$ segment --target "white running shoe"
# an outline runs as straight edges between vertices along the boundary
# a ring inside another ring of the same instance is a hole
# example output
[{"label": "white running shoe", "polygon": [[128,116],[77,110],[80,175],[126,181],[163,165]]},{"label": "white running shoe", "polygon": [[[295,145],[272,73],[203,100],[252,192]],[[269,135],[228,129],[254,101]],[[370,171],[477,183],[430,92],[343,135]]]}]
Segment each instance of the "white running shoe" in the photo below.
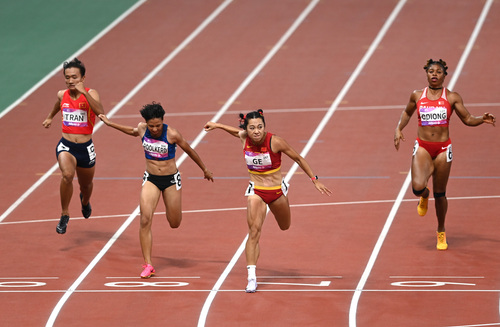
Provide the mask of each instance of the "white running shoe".
[{"label": "white running shoe", "polygon": [[248,278],[248,283],[245,290],[246,293],[252,293],[256,292],[257,287],[257,283],[256,279],[252,278],[250,278],[249,280]]}]

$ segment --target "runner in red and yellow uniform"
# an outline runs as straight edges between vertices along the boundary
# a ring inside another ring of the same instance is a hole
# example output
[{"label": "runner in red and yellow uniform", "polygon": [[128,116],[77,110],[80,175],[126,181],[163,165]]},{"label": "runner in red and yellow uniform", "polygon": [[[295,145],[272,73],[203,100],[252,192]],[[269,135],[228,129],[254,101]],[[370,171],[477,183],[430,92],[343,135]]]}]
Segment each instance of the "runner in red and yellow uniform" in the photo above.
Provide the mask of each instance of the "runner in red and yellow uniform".
[{"label": "runner in red and yellow uniform", "polygon": [[205,130],[209,131],[219,128],[240,139],[243,146],[243,152],[250,175],[250,183],[245,194],[248,198],[247,215],[249,234],[245,249],[248,275],[248,283],[245,291],[252,294],[257,288],[256,265],[260,253],[259,244],[260,235],[267,211],[267,205],[273,214],[281,230],[287,230],[291,223],[291,216],[289,203],[287,195],[288,185],[283,179],[281,171],[281,153],[285,154],[299,165],[311,180],[318,191],[329,196],[332,192],[320,182],[313,172],[306,160],[301,156],[282,138],[266,131],[263,110],[249,112],[246,116],[240,115],[242,119],[241,129],[209,121],[205,126]]}]

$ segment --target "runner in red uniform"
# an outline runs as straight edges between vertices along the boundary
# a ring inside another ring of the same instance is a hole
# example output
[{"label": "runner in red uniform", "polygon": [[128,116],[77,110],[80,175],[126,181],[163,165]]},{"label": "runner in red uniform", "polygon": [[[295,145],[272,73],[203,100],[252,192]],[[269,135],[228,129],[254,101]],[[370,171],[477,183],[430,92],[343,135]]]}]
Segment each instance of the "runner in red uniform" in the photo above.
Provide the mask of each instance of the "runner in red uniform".
[{"label": "runner in red uniform", "polygon": [[104,113],[98,92],[94,89],[84,88],[85,70],[84,64],[75,57],[72,61],[63,63],[63,72],[68,90],[60,90],[57,95],[58,99],[53,108],[42,124],[46,128],[50,128],[54,116],[60,111],[62,118],[62,137],[56,148],[56,155],[62,175],[60,186],[60,194],[62,211],[60,221],[56,228],[57,233],[65,234],[69,219],[69,206],[73,192],[73,179],[76,173],[80,187],[80,199],[82,207],[82,213],[85,218],[89,218],[91,214],[90,198],[93,190],[93,179],[95,171],[96,154],[92,140],[92,136],[96,115]]},{"label": "runner in red uniform", "polygon": [[468,126],[476,126],[484,123],[495,124],[495,117],[488,112],[481,116],[472,116],[465,107],[460,95],[443,87],[448,68],[443,60],[436,61],[429,59],[424,67],[427,75],[428,87],[413,92],[396,128],[394,136],[394,145],[398,151],[401,140],[405,140],[402,131],[409,121],[414,112],[418,111],[418,136],[414,147],[411,168],[413,193],[420,198],[417,208],[418,214],[422,216],[426,214],[430,192],[427,186],[431,175],[433,180],[433,191],[438,224],[437,231],[437,250],[444,250],[448,248],[445,230],[445,219],[448,206],[446,195],[446,188],[452,164],[452,148],[449,136],[449,123],[452,112],[455,111],[464,124]]},{"label": "runner in red uniform", "polygon": [[304,158],[297,153],[284,139],[265,131],[265,122],[262,110],[249,112],[246,116],[241,115],[243,120],[241,126],[242,130],[234,127],[212,122],[208,122],[205,126],[205,130],[209,131],[219,128],[240,139],[242,143],[245,158],[250,175],[250,184],[246,191],[248,197],[247,214],[247,220],[249,231],[245,250],[247,263],[248,281],[246,292],[251,293],[255,292],[257,288],[256,265],[260,253],[259,244],[260,235],[267,211],[266,203],[274,216],[281,230],[287,230],[291,223],[291,216],[289,203],[287,195],[288,185],[282,178],[281,167],[281,153],[285,154],[298,164],[301,168],[312,181],[317,190],[323,194],[331,195],[331,191],[321,183],[313,173],[309,165]]}]

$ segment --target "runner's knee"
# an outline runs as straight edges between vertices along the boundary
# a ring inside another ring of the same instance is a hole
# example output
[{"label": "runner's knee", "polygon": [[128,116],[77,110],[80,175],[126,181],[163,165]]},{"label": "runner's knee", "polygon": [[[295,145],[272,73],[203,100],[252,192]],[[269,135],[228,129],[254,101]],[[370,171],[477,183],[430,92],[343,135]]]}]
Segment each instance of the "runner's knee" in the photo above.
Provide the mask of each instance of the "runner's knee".
[{"label": "runner's knee", "polygon": [[441,198],[446,197],[446,192],[434,192],[433,195],[434,193],[434,198],[437,199]]},{"label": "runner's knee", "polygon": [[416,190],[416,189],[412,187],[412,192],[413,190],[414,195],[419,196],[420,196],[424,193],[427,188],[425,187],[421,190]]}]

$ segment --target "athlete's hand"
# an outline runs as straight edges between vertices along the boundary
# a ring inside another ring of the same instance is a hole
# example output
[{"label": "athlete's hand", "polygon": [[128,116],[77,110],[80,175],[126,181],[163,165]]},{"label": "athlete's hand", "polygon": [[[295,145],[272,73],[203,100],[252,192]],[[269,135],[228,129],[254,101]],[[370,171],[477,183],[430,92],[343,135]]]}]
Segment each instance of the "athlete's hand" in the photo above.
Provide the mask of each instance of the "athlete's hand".
[{"label": "athlete's hand", "polygon": [[51,126],[52,120],[53,119],[48,118],[44,120],[42,124],[45,128],[49,128]]},{"label": "athlete's hand", "polygon": [[313,182],[317,190],[321,192],[319,193],[325,194],[329,196],[332,194],[332,191],[330,190],[318,180],[317,179],[313,181]]},{"label": "athlete's hand", "polygon": [[99,114],[98,116],[104,124],[108,125],[109,127],[110,122],[105,114]]},{"label": "athlete's hand", "polygon": [[204,172],[204,179],[206,179],[206,180],[214,182],[213,177],[213,173],[207,169],[205,169]]},{"label": "athlete's hand", "polygon": [[483,116],[483,122],[491,124],[494,126],[495,126],[496,119],[495,116],[489,113],[485,113]]},{"label": "athlete's hand", "polygon": [[204,130],[207,132],[212,130],[216,128],[216,123],[212,122],[207,122],[204,127]]},{"label": "athlete's hand", "polygon": [[83,94],[86,93],[86,92],[83,82],[77,82],[79,83],[75,84],[75,89],[79,92]]},{"label": "athlete's hand", "polygon": [[401,139],[403,141],[405,141],[405,139],[403,134],[398,128],[395,130],[394,139],[394,145],[397,151],[398,150],[399,150],[400,143]]}]

